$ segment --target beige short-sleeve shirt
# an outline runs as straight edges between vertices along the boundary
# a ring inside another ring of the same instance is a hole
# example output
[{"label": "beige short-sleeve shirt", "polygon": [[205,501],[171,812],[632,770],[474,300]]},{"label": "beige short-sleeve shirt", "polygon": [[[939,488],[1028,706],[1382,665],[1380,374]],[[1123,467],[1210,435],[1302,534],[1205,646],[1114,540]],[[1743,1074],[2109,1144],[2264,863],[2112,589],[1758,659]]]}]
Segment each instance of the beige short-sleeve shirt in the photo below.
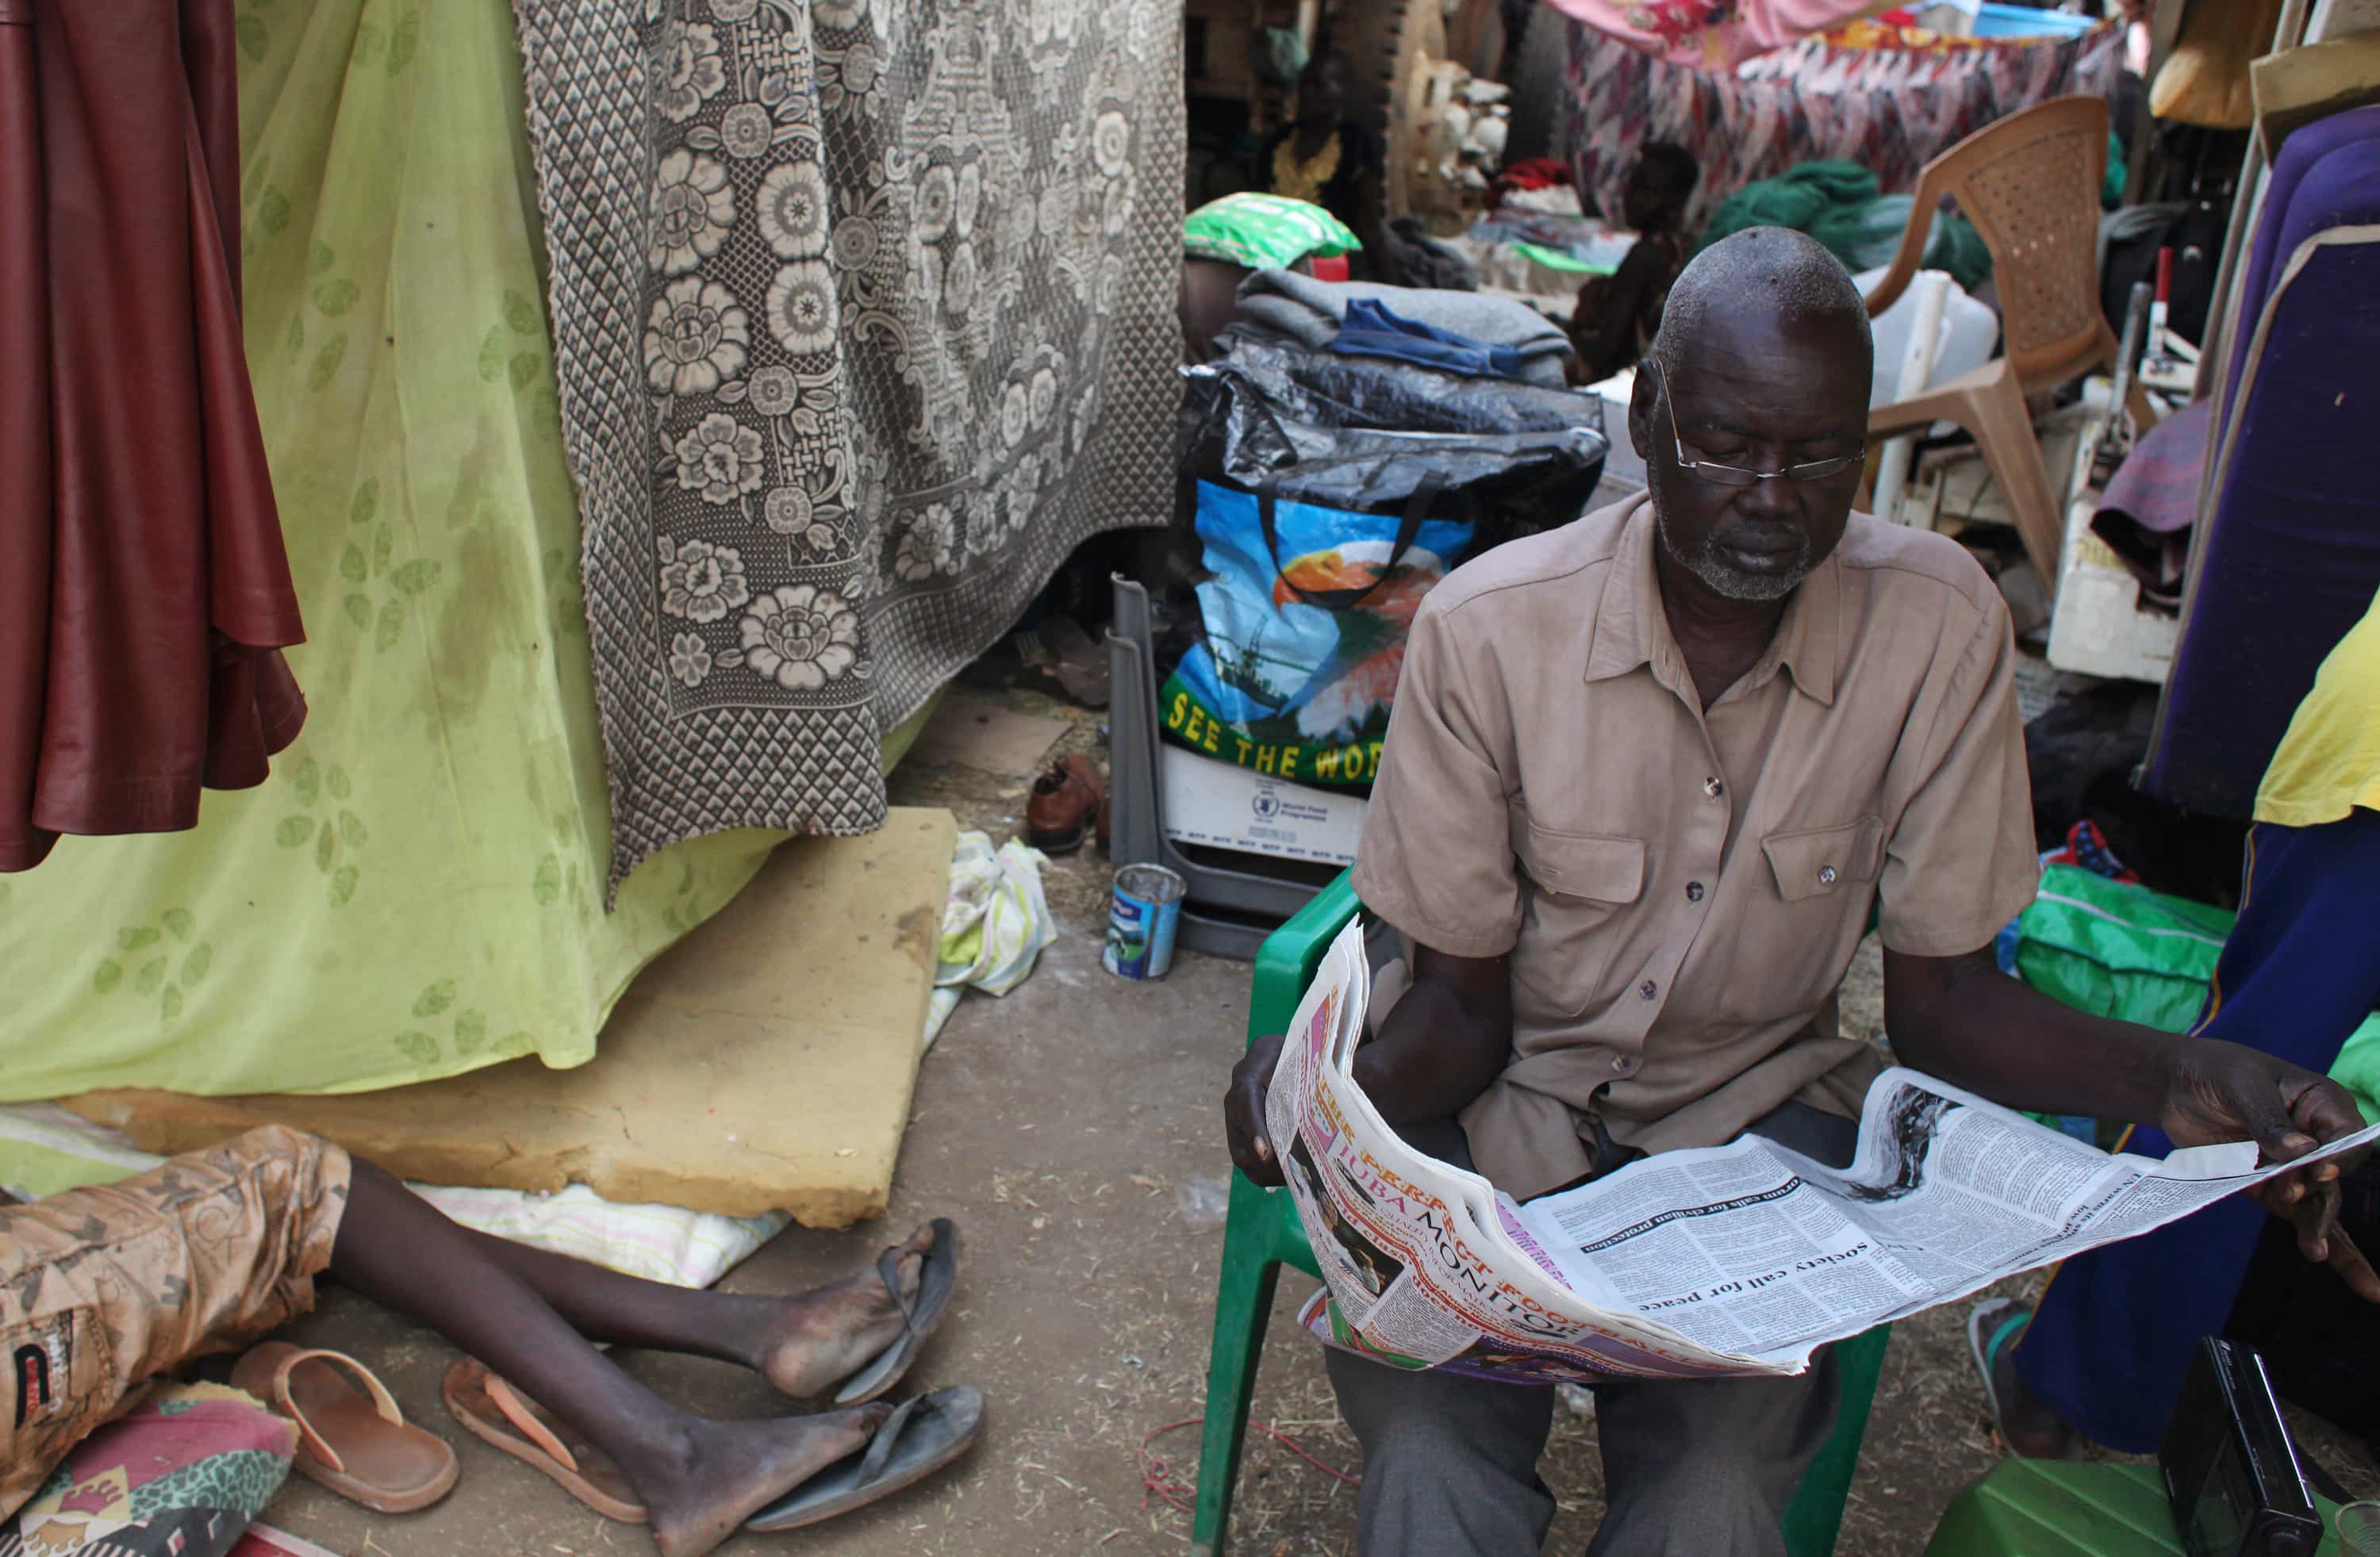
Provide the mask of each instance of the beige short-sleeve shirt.
[{"label": "beige short-sleeve shirt", "polygon": [[1366,908],[1424,945],[1454,956],[1511,955],[1514,1052],[1501,1078],[1461,1115],[1482,1173],[1524,1200],[1591,1173],[1595,1119],[1620,1143],[1649,1152],[1722,1143],[1789,1098],[1852,1115],[1881,1063],[1870,1045],[1837,1036],[1836,995],[1875,908],[1887,947],[1918,956],[1975,952],[2032,899],[2037,875],[2010,623],[1995,585],[1955,542],[1854,513],[1839,548],[1791,597],[1767,654],[1705,712],[1667,622],[1653,565],[1654,513],[1642,495],[1463,565],[1429,594],[1414,624],[1354,879]]}]

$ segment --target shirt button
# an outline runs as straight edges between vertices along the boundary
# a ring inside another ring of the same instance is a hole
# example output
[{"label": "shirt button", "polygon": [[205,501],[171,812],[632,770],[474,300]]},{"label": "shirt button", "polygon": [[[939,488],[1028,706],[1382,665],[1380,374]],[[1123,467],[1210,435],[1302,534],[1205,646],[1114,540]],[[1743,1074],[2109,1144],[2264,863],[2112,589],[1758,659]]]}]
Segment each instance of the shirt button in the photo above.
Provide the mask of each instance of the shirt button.
[{"label": "shirt button", "polygon": [[1818,879],[1821,885],[1831,886],[1837,880],[1837,871],[1832,865],[1822,866],[1818,873]]},{"label": "shirt button", "polygon": [[1706,777],[1703,784],[1704,792],[1710,798],[1718,798],[1724,793],[1724,785],[1717,776]]},{"label": "shirt button", "polygon": [[1639,984],[1637,991],[1641,998],[1648,1001],[1654,999],[1658,994],[1658,984],[1649,979]]},{"label": "shirt button", "polygon": [[1689,883],[1685,889],[1688,899],[1693,902],[1700,902],[1705,895],[1705,887],[1700,881]]},{"label": "shirt button", "polygon": [[1612,1062],[1612,1068],[1615,1073],[1626,1073],[1633,1068],[1634,1063],[1632,1058],[1624,1056],[1615,1057]]}]

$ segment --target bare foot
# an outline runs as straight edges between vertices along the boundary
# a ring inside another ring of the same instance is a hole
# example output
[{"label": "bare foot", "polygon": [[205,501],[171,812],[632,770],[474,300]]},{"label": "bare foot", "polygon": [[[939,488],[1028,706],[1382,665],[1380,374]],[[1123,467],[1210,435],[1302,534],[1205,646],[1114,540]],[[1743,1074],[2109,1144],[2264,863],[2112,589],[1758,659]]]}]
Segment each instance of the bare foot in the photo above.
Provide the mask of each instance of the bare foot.
[{"label": "bare foot", "polygon": [[876,1404],[827,1414],[754,1422],[699,1421],[696,1426],[677,1464],[662,1476],[649,1470],[636,1483],[647,1495],[650,1529],[662,1557],[703,1557],[738,1530],[755,1514],[832,1465],[862,1449],[891,1414],[891,1406]]},{"label": "bare foot", "polygon": [[1999,1408],[1998,1432],[2010,1452],[2020,1457],[2050,1459],[2065,1457],[2072,1449],[2077,1436],[2074,1430],[2033,1394],[2015,1368],[2014,1354],[2022,1333],[2002,1344],[1993,1358],[1993,1383]]},{"label": "bare foot", "polygon": [[[872,1262],[868,1268],[846,1280],[782,1301],[752,1363],[780,1393],[798,1398],[823,1396],[880,1353],[902,1333],[903,1310]],[[930,1225],[919,1226],[901,1248],[897,1267],[904,1301],[914,1301],[935,1233]]]}]

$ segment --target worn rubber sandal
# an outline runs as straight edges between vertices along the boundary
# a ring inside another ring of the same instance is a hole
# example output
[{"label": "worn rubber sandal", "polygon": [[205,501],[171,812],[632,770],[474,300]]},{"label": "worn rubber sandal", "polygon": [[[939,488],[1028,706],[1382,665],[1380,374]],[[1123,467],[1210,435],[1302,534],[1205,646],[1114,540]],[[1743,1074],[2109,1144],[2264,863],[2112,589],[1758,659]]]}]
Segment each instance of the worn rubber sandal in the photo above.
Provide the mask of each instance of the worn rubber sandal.
[{"label": "worn rubber sandal", "polygon": [[[2034,1318],[2033,1306],[2010,1298],[1987,1298],[1974,1305],[1968,1317],[1966,1330],[1971,1355],[1978,1370],[1994,1435],[2006,1446],[2008,1435],[2003,1423],[1994,1372],[1998,1357],[2019,1338]],[[2083,1458],[2081,1434],[2073,1435],[2062,1458],[2072,1460]]]},{"label": "worn rubber sandal", "polygon": [[1989,1418],[1997,1434],[2001,1431],[2000,1406],[1996,1385],[1995,1364],[1998,1350],[2030,1321],[2032,1310],[2027,1304],[2003,1298],[1991,1298],[1975,1304],[1967,1317],[1966,1333],[1971,1357],[1978,1370]]},{"label": "worn rubber sandal", "polygon": [[949,1218],[936,1218],[929,1224],[935,1237],[925,1254],[918,1289],[913,1300],[903,1298],[898,1268],[899,1245],[884,1249],[876,1267],[888,1291],[904,1309],[903,1333],[873,1359],[846,1379],[832,1398],[836,1406],[856,1406],[876,1400],[898,1384],[944,1318],[955,1284],[961,1239],[953,1223]]},{"label": "worn rubber sandal", "polygon": [[426,1509],[446,1496],[458,1480],[459,1466],[451,1445],[407,1421],[384,1385],[361,1362],[335,1351],[300,1348],[286,1342],[267,1342],[249,1351],[233,1370],[232,1383],[293,1422],[299,1431],[294,1468],[331,1491],[378,1514],[401,1515]]},{"label": "worn rubber sandal", "polygon": [[445,1373],[442,1391],[448,1411],[475,1436],[547,1475],[583,1504],[610,1520],[631,1525],[646,1524],[650,1515],[626,1478],[605,1454],[582,1440],[566,1442],[567,1427],[478,1361],[468,1358],[456,1361]]},{"label": "worn rubber sandal", "polygon": [[986,1404],[978,1389],[959,1385],[910,1399],[895,1408],[864,1450],[817,1474],[746,1522],[746,1529],[761,1533],[782,1532],[813,1525],[876,1502],[917,1482],[962,1456],[980,1437]]}]

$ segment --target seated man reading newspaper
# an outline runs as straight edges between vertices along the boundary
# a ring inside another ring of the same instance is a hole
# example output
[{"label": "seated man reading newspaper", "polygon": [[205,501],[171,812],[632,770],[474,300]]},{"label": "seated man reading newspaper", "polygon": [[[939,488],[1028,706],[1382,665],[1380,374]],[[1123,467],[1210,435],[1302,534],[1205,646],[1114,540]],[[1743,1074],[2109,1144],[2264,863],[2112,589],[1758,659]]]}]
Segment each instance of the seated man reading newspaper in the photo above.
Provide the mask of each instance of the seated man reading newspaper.
[{"label": "seated man reading newspaper", "polygon": [[[1433,590],[1416,619],[1354,879],[1365,906],[1415,945],[1411,984],[1353,1057],[1353,1076],[1390,1127],[1523,1201],[1598,1177],[1640,1156],[1765,1134],[1823,1162],[1848,1163],[1876,1052],[1837,1034],[1836,995],[1875,909],[1880,916],[1888,1029],[1901,1062],[2004,1105],[2153,1124],[2181,1144],[2253,1140],[2269,1160],[2294,1158],[2362,1125],[2347,1094],[2322,1077],[2237,1044],[2180,1038],[2071,1011],[1997,972],[1992,939],[2034,893],[2035,867],[2010,621],[1990,579],[1954,542],[1855,513],[1873,351],[1863,300],[1839,262],[1803,235],[1767,227],[1738,234],[1700,255],[1679,278],[1629,414],[1650,492],[1484,555]],[[1591,1554],[1781,1554],[1780,1513],[1834,1420],[1839,1388],[1829,1351],[1798,1377],[1609,1381],[1597,1387],[1609,1509]],[[1552,1391],[1440,1370],[1403,1371],[1333,1349],[1328,1370],[1365,1454],[1357,1550],[1366,1557],[1521,1557],[1539,1551],[1555,1503],[1535,1470],[1550,1426]],[[1235,1070],[1226,1109],[1234,1162],[1259,1183],[1283,1182],[1265,1114],[1279,1041],[1257,1044]],[[2328,1162],[2269,1179],[2259,1198],[2296,1211]]]}]

